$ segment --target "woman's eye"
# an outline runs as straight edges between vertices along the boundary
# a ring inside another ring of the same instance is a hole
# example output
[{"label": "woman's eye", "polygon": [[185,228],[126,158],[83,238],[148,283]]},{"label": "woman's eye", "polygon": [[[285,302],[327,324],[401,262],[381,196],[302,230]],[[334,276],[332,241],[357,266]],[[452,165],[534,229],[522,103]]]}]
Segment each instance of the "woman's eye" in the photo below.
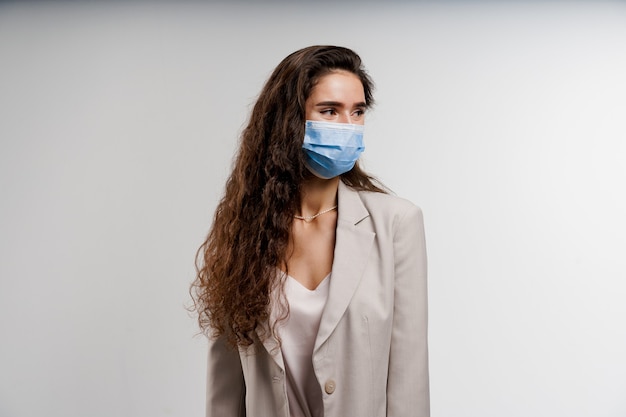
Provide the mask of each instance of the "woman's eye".
[{"label": "woman's eye", "polygon": [[333,115],[335,114],[335,110],[333,109],[325,109],[320,112],[320,113],[326,115]]}]

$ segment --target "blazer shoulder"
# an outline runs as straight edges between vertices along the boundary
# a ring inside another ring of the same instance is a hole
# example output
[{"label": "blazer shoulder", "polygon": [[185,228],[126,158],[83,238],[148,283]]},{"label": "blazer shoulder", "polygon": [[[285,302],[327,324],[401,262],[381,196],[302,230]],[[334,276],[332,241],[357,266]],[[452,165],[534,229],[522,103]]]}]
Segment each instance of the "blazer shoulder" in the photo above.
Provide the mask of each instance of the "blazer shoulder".
[{"label": "blazer shoulder", "polygon": [[402,216],[411,213],[422,215],[422,211],[420,207],[409,200],[392,194],[368,191],[357,191],[365,206],[371,214],[385,214],[394,216]]}]

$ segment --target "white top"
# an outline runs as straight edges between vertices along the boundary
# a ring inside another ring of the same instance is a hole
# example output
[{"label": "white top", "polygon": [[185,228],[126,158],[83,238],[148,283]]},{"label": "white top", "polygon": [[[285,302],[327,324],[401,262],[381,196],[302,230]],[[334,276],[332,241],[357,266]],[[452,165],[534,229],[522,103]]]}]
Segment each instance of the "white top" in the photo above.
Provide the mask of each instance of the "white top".
[{"label": "white top", "polygon": [[290,417],[323,417],[323,405],[321,388],[314,372],[312,361],[312,354],[322,314],[328,296],[330,277],[330,273],[321,282],[315,290],[309,290],[292,277],[288,276],[285,282],[285,295],[289,304],[289,317],[279,328],[279,333],[282,340],[281,349],[285,366]]}]

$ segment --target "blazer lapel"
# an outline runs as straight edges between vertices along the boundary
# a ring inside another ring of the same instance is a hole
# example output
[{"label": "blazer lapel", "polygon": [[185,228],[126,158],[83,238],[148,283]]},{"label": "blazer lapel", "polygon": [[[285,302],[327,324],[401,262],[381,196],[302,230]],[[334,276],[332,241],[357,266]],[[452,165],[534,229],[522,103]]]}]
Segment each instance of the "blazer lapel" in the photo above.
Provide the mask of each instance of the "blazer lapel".
[{"label": "blazer lapel", "polygon": [[265,337],[262,342],[263,345],[267,351],[270,356],[281,369],[285,369],[283,358],[278,341],[272,334],[270,330],[269,322],[274,322],[274,318],[272,316],[270,320],[271,321],[267,321],[262,324],[262,332],[257,331],[257,338],[259,333],[263,334]]},{"label": "blazer lapel", "polygon": [[[338,219],[337,223],[333,265],[328,298],[322,316],[314,348],[314,353],[326,341],[337,325],[346,310],[366,268],[366,261],[371,250],[375,235],[372,231],[359,229],[358,224],[364,219],[369,217],[369,213],[363,204],[358,193],[339,181],[338,194]],[[282,355],[278,342],[271,334],[267,321],[263,326],[262,334],[266,335],[262,343],[269,354],[281,369],[285,369]]]},{"label": "blazer lapel", "polygon": [[368,256],[371,250],[375,235],[372,231],[359,229],[358,224],[364,219],[369,217],[369,213],[363,204],[357,192],[348,187],[340,181],[338,191],[338,218],[336,232],[336,239],[333,264],[328,299],[323,312],[314,349],[314,353],[326,341],[337,325],[346,310],[366,268]]}]

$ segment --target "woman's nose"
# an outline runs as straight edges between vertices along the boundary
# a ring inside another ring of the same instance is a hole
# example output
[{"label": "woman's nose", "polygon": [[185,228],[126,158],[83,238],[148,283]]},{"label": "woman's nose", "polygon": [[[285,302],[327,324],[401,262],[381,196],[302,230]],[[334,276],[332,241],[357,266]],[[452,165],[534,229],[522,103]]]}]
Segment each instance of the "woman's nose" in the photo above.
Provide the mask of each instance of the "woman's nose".
[{"label": "woman's nose", "polygon": [[346,123],[350,124],[353,123],[351,115],[348,113],[342,113],[339,115],[338,122],[341,123]]}]

